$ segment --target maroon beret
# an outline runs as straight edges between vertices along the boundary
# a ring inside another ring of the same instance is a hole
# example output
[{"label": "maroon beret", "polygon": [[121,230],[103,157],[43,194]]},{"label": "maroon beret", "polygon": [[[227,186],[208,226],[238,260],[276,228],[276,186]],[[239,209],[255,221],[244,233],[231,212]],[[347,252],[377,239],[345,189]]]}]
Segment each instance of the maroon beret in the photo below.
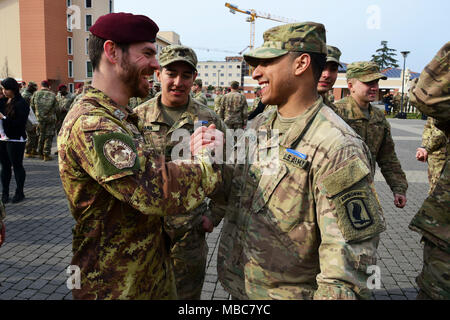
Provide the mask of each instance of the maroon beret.
[{"label": "maroon beret", "polygon": [[60,84],[58,87],[58,91],[65,87],[66,88],[68,87],[64,84]]},{"label": "maroon beret", "polygon": [[83,87],[84,84],[82,83],[77,83],[75,87],[75,89],[79,89],[79,88]]},{"label": "maroon beret", "polygon": [[94,35],[105,40],[111,40],[117,43],[126,43],[124,44],[143,42],[155,42],[159,28],[154,21],[147,17],[142,15],[134,15],[130,13],[125,13],[111,13],[100,17],[90,29],[89,31]]}]

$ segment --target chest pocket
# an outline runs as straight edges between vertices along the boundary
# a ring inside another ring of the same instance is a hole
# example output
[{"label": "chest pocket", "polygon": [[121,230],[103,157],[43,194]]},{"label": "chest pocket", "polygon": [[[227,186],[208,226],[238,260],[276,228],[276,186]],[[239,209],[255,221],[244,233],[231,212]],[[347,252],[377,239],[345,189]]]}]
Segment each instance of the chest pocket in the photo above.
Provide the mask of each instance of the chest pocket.
[{"label": "chest pocket", "polygon": [[372,154],[374,155],[378,154],[378,150],[379,151],[384,138],[384,126],[382,122],[383,121],[376,121],[374,122],[370,122],[367,131],[367,137],[363,140],[365,140]]},{"label": "chest pocket", "polygon": [[[266,167],[261,167],[257,165],[251,167],[249,174],[252,178],[253,175],[259,182],[257,186],[253,197],[252,206],[252,213],[257,213],[266,206],[272,195],[277,187],[288,172],[287,166],[279,161],[277,169],[271,167],[270,171],[265,171]],[[263,174],[265,173],[273,173],[271,174]]]}]

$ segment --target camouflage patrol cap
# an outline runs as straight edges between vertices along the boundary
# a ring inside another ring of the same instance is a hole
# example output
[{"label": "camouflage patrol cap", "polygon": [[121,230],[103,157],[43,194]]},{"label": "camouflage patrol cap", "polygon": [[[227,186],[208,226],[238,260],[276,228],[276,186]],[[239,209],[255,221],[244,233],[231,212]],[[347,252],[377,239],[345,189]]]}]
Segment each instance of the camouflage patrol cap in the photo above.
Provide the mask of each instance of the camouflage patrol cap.
[{"label": "camouflage patrol cap", "polygon": [[325,26],[323,24],[312,22],[303,22],[301,23],[293,23],[275,27],[268,30],[264,33],[264,43],[262,47],[255,49],[244,55],[245,61],[254,67],[259,59],[270,59],[282,56],[290,52],[306,52],[323,54],[327,54]]},{"label": "camouflage patrol cap", "polygon": [[33,81],[30,81],[28,84],[28,86],[33,87],[37,87],[37,83]]},{"label": "camouflage patrol cap", "polygon": [[184,62],[188,64],[197,72],[197,65],[198,61],[196,53],[190,48],[186,46],[178,45],[170,45],[163,48],[159,56],[159,62],[161,67],[165,67],[170,64],[176,62],[180,61]]},{"label": "camouflage patrol cap", "polygon": [[341,63],[340,64],[341,51],[336,47],[327,45],[327,58],[326,62],[335,62],[341,66],[342,67],[343,67]]},{"label": "camouflage patrol cap", "polygon": [[381,79],[385,80],[388,78],[381,73],[378,66],[375,62],[369,61],[362,61],[360,62],[356,62],[352,63],[347,66],[347,71],[346,75],[347,79],[356,79],[362,82],[369,82]]}]

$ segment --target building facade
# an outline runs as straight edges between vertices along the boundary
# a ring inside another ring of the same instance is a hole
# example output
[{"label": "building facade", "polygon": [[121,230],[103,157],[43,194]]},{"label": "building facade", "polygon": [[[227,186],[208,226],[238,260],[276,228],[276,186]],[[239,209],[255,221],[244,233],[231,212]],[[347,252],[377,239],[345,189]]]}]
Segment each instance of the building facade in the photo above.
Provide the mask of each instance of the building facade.
[{"label": "building facade", "polygon": [[243,83],[243,72],[242,74],[243,65],[242,61],[236,60],[231,60],[227,61],[207,61],[199,62],[197,67],[198,71],[198,78],[202,79],[203,83],[203,86],[205,89],[209,86],[214,86],[229,87],[232,81],[237,81],[242,87]]}]

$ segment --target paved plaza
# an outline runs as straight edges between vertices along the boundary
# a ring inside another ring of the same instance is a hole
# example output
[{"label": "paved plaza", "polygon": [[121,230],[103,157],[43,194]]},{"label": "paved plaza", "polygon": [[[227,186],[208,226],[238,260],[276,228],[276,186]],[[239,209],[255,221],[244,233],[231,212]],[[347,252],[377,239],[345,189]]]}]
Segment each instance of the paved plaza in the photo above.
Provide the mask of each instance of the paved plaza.
[{"label": "paved plaza", "polygon": [[[24,163],[27,171],[27,179],[25,188],[26,200],[18,205],[7,203],[7,217],[6,221],[7,231],[5,244],[0,249],[0,300],[68,300],[73,298],[66,284],[68,277],[66,271],[70,263],[73,220],[68,210],[67,202],[60,182],[57,161],[47,162],[34,159],[26,159]],[[420,235],[408,229],[408,225],[426,197],[428,192],[427,165],[415,160],[416,148],[421,145],[421,137],[425,120],[390,120],[397,153],[408,179],[409,185],[407,196],[407,205],[405,209],[399,209],[395,207],[392,193],[379,172],[375,176],[377,190],[387,222],[387,231],[382,234],[378,252],[378,265],[381,271],[381,289],[373,291],[373,300],[408,300],[415,299],[417,292],[416,278],[422,267],[422,246],[420,242]],[[217,281],[217,251],[221,228],[219,227],[207,237],[209,246],[208,265],[201,300],[224,300],[230,298]],[[10,190],[16,189],[13,177]]]}]

